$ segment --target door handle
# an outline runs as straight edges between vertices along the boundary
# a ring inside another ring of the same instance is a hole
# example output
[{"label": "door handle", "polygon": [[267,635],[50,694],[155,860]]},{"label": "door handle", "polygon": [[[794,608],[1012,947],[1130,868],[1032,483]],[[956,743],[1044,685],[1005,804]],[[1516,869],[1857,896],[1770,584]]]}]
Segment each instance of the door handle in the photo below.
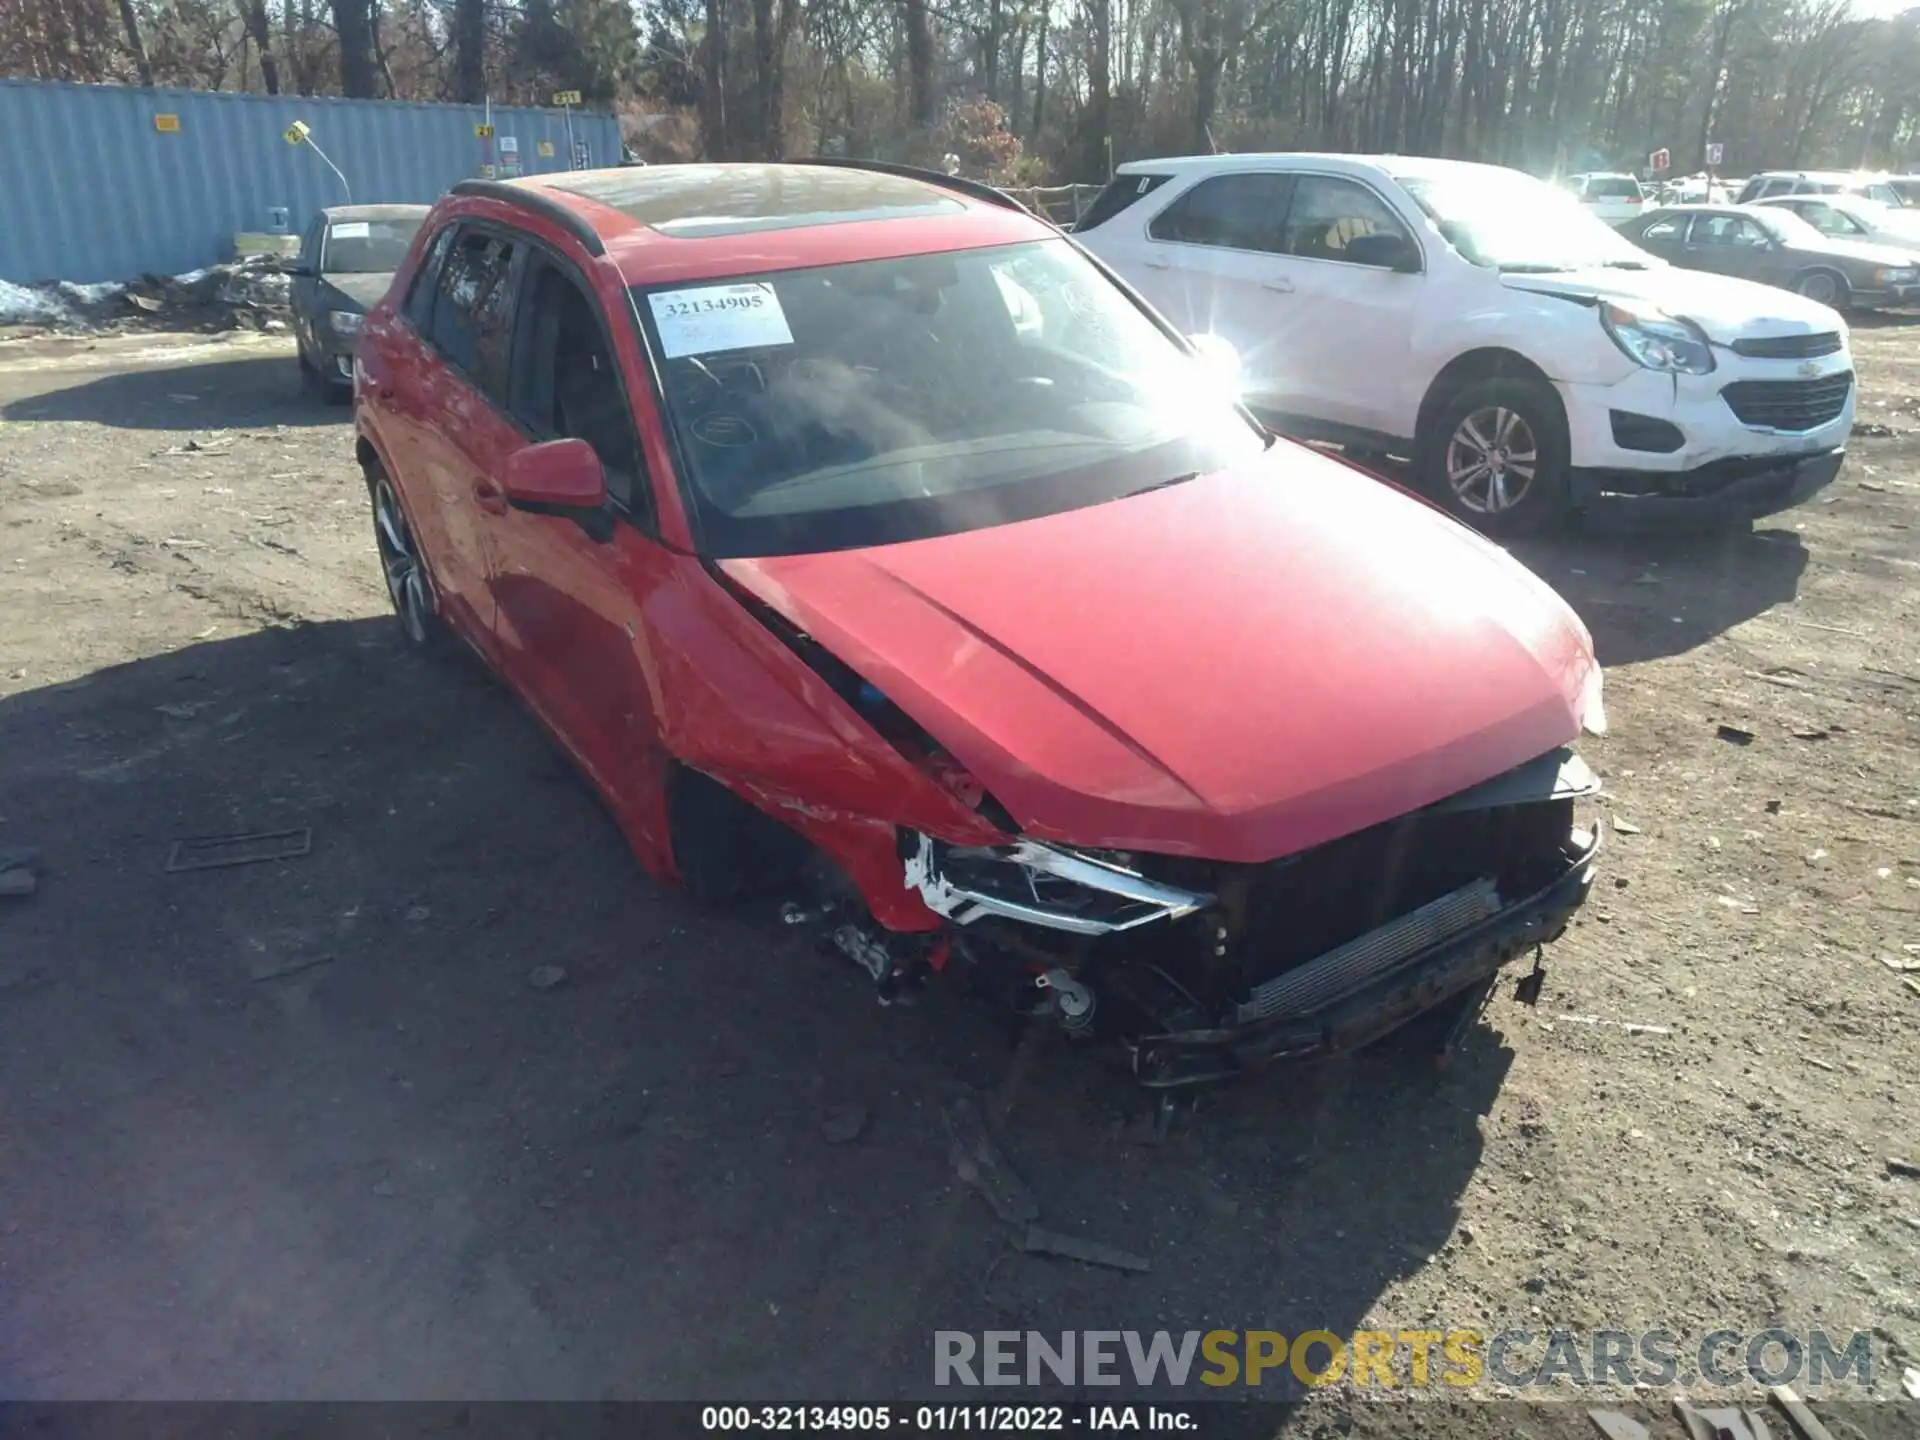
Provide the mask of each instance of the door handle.
[{"label": "door handle", "polygon": [[505,515],[509,508],[509,503],[505,492],[500,486],[490,479],[484,477],[474,480],[472,490],[476,503],[482,511],[495,515]]},{"label": "door handle", "polygon": [[1170,261],[1164,257],[1154,256],[1149,256],[1142,259],[1143,267],[1162,270],[1170,268]]},{"label": "door handle", "polygon": [[1279,293],[1293,293],[1296,287],[1290,280],[1283,277],[1274,277],[1261,282],[1262,288]]}]

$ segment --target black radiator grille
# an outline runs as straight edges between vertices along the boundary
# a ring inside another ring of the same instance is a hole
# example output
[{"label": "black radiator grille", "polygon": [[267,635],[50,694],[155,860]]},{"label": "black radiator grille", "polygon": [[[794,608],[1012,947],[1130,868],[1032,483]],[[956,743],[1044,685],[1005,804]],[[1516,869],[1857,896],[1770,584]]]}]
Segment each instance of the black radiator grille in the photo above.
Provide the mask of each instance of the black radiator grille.
[{"label": "black radiator grille", "polygon": [[1772,337],[1749,338],[1735,341],[1731,348],[1737,354],[1748,358],[1793,359],[1814,358],[1838,352],[1842,346],[1838,332],[1817,333]]},{"label": "black radiator grille", "polygon": [[1727,385],[1721,393],[1732,411],[1743,424],[1785,431],[1808,431],[1832,421],[1842,413],[1855,377],[1848,370],[1812,380],[1740,381]]}]

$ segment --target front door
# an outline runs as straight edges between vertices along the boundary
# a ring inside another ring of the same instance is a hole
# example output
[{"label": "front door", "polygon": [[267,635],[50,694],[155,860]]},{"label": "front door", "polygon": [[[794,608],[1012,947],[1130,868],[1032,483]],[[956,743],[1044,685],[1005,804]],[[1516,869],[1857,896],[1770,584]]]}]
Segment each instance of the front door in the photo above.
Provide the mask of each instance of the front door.
[{"label": "front door", "polygon": [[606,314],[585,283],[578,260],[543,248],[533,251],[521,280],[507,402],[525,444],[573,437],[590,443],[605,468],[609,499],[605,525],[509,508],[502,493],[484,509],[498,662],[631,827],[650,827],[665,769],[653,697],[655,676],[645,621],[646,605],[670,579],[670,557],[653,537],[652,494]]},{"label": "front door", "polygon": [[1410,439],[1426,376],[1412,377],[1409,362],[1413,321],[1428,276],[1354,262],[1346,248],[1352,241],[1367,235],[1393,234],[1417,255],[1419,248],[1408,228],[1376,191],[1352,178],[1305,173],[1295,177],[1272,275],[1284,282],[1290,375],[1302,412],[1322,421]]},{"label": "front door", "polygon": [[1772,245],[1770,238],[1760,225],[1747,217],[1733,214],[1716,213],[1695,215],[1686,246],[1687,266],[1739,278],[1759,279],[1767,266]]}]

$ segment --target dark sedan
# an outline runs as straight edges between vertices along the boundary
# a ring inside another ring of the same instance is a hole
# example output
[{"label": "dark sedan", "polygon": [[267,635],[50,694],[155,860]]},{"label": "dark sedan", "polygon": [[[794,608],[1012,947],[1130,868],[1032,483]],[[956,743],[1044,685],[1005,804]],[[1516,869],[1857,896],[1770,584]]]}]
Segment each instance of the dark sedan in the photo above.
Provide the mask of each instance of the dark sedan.
[{"label": "dark sedan", "polygon": [[1841,310],[1898,307],[1920,301],[1920,257],[1907,250],[1828,237],[1794,214],[1771,207],[1702,204],[1663,207],[1618,227],[1623,234],[1650,252],[1677,265],[1778,286]]},{"label": "dark sedan", "polygon": [[351,395],[354,353],[363,316],[383,297],[429,210],[425,205],[344,205],[320,211],[307,229],[293,273],[292,308],[303,385],[323,390],[329,399],[343,404]]}]

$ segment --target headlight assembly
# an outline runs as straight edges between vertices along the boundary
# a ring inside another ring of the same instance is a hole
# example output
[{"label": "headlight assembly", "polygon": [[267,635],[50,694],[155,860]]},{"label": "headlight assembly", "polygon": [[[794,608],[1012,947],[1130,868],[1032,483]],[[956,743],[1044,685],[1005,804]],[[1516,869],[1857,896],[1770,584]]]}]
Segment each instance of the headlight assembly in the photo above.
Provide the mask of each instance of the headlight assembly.
[{"label": "headlight assembly", "polygon": [[356,336],[360,331],[364,321],[363,313],[336,310],[328,313],[328,325],[335,334],[344,337]]},{"label": "headlight assembly", "polygon": [[1668,373],[1707,374],[1716,368],[1706,334],[1691,322],[1653,309],[1635,310],[1604,301],[1599,308],[1601,323],[1608,334],[1625,355],[1643,367]]},{"label": "headlight assembly", "polygon": [[1214,896],[1156,882],[1136,872],[1085,855],[1030,840],[994,849],[951,846],[920,833],[907,837],[912,843],[904,862],[906,885],[917,890],[930,908],[961,926],[991,916],[1084,935],[1098,935],[1190,914],[1211,903]]}]

